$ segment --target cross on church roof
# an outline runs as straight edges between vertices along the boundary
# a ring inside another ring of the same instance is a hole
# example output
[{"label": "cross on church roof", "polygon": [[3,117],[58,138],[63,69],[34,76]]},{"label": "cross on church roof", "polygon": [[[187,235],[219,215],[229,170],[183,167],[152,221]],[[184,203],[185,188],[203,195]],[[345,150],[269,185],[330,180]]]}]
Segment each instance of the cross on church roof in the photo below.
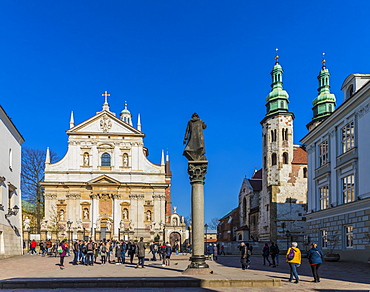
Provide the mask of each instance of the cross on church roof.
[{"label": "cross on church roof", "polygon": [[105,101],[103,105],[103,110],[109,111],[109,105],[107,101],[107,97],[111,95],[107,92],[109,91],[106,91],[101,95],[105,97]]},{"label": "cross on church roof", "polygon": [[107,97],[111,95],[107,93],[109,92],[108,91],[106,91],[101,95],[105,97],[105,102],[107,102]]}]

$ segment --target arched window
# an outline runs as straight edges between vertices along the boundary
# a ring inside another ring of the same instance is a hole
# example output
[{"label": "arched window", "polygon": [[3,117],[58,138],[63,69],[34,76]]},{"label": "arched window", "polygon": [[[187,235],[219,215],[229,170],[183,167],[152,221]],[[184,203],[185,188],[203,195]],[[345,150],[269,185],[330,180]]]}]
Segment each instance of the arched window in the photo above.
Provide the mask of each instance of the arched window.
[{"label": "arched window", "polygon": [[308,177],[308,172],[306,167],[304,168],[303,169],[303,177],[306,178]]},{"label": "arched window", "polygon": [[288,153],[284,152],[283,155],[283,164],[288,164]]},{"label": "arched window", "polygon": [[267,166],[266,160],[266,156],[264,156],[263,161],[263,165],[265,169]]},{"label": "arched window", "polygon": [[266,140],[266,134],[264,134],[263,137],[263,145],[266,146],[267,145]]},{"label": "arched window", "polygon": [[111,166],[111,157],[109,153],[103,153],[101,157],[101,166]]},{"label": "arched window", "polygon": [[284,102],[282,100],[280,103],[280,107],[283,108],[284,108]]},{"label": "arched window", "polygon": [[271,141],[274,142],[276,141],[276,137],[277,133],[276,129],[272,130],[271,131]]},{"label": "arched window", "polygon": [[272,163],[272,165],[276,165],[277,163],[277,157],[276,153],[273,153],[271,157]]},{"label": "arched window", "polygon": [[246,197],[244,197],[243,202],[243,216],[245,220],[247,216],[247,206]]}]

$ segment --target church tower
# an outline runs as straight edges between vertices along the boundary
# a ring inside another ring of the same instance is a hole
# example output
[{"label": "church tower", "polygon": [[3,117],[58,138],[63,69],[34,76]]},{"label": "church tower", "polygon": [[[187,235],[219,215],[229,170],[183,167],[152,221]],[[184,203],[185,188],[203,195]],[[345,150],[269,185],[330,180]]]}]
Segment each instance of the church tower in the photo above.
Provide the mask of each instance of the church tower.
[{"label": "church tower", "polygon": [[279,56],[275,56],[276,62],[271,73],[272,79],[271,90],[266,99],[266,109],[267,111],[265,117],[261,122],[263,143],[262,147],[263,157],[264,181],[267,187],[274,186],[278,186],[280,182],[285,175],[281,170],[289,170],[289,166],[293,157],[293,126],[294,114],[288,111],[289,95],[283,88],[283,84],[282,79],[283,71],[282,67],[279,63]]},{"label": "church tower", "polygon": [[307,125],[308,131],[314,128],[331,114],[335,109],[336,104],[336,100],[335,95],[330,93],[330,75],[329,71],[326,67],[326,60],[324,59],[325,53],[323,53],[322,68],[320,72],[318,78],[319,84],[318,93],[319,93],[312,103],[313,105],[313,117],[311,122]]},{"label": "church tower", "polygon": [[294,239],[299,242],[303,241],[304,219],[304,210],[306,202],[307,188],[307,180],[305,176],[307,172],[307,156],[305,151],[298,145],[293,145],[293,126],[294,114],[288,110],[289,99],[289,95],[283,88],[283,71],[282,67],[279,63],[279,56],[275,56],[276,62],[271,73],[272,79],[271,90],[266,99],[266,114],[264,118],[261,122],[262,128],[262,188],[259,199],[258,241],[273,241],[279,244],[285,243],[287,239],[286,235],[288,230]]},{"label": "church tower", "polygon": [[[132,120],[132,116],[130,112],[127,107],[127,103],[125,100],[124,108],[121,112],[120,115],[120,119],[128,124],[132,126],[133,125]],[[141,128],[141,123],[140,126]]]}]

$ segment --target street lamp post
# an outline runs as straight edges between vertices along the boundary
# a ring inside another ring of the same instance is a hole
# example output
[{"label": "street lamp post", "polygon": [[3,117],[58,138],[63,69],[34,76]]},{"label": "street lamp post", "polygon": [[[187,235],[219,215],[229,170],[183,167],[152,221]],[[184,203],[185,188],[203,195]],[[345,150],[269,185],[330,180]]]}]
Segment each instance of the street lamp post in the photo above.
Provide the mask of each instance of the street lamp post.
[{"label": "street lamp post", "polygon": [[69,220],[67,221],[68,231],[68,244],[70,247],[71,233],[71,226],[73,222]]},{"label": "street lamp post", "polygon": [[289,230],[286,231],[287,243],[287,251],[289,248],[289,239],[291,236],[291,234]]},{"label": "street lamp post", "polygon": [[120,228],[118,228],[118,241],[120,241]]}]

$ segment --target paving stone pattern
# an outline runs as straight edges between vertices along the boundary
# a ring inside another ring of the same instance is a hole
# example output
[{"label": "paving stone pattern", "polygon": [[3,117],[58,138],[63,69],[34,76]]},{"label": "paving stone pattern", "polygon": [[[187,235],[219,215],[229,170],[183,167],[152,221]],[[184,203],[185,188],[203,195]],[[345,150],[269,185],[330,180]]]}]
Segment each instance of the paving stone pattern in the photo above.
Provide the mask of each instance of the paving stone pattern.
[{"label": "paving stone pattern", "polygon": [[[301,280],[298,284],[288,282],[289,268],[285,262],[281,262],[278,267],[263,266],[262,256],[252,256],[251,268],[245,271],[241,270],[238,256],[219,256],[218,261],[207,261],[214,272],[214,275],[197,276],[198,279],[212,279],[230,281],[230,280],[245,279],[256,280],[277,279],[281,280],[282,287],[255,287],[251,288],[221,287],[199,288],[119,288],[111,289],[81,288],[73,289],[73,291],[143,291],[147,292],[152,291],[159,292],[186,291],[190,292],[201,291],[222,291],[226,292],[237,291],[352,291],[370,291],[370,266],[362,263],[339,262],[335,263],[324,263],[320,269],[321,283],[310,282],[313,280],[307,259],[303,259],[302,266],[298,269]],[[6,259],[0,261],[0,280],[11,279],[22,279],[26,280],[56,278],[83,278],[101,279],[108,277],[134,278],[137,280],[151,278],[168,278],[182,280],[185,276],[181,273],[189,263],[187,256],[172,256],[171,267],[162,267],[159,261],[155,262],[146,261],[146,269],[135,269],[134,265],[127,264],[123,265],[110,264],[89,266],[74,266],[66,263],[72,260],[72,256],[65,259],[66,270],[60,270],[58,264],[60,259],[56,258],[43,257],[36,255],[27,255]],[[71,291],[71,289],[34,289],[30,290],[22,289],[3,289],[3,291],[49,291],[60,292]]]}]

